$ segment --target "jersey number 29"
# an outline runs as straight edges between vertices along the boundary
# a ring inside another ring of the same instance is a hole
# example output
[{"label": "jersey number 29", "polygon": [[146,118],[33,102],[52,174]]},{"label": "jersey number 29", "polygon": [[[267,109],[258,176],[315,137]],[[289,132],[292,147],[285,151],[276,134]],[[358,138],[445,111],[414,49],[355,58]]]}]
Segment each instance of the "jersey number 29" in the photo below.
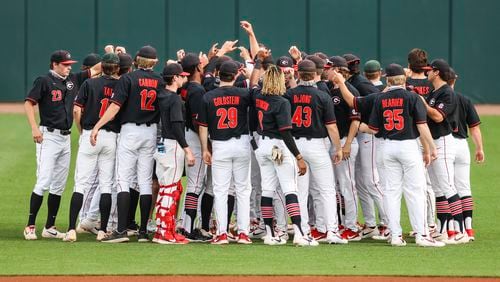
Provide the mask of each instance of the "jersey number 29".
[{"label": "jersey number 29", "polygon": [[218,123],[217,125],[217,129],[222,129],[233,128],[237,127],[238,123],[238,112],[237,108],[233,107],[227,109],[223,108],[218,108],[216,112],[217,117],[219,117]]}]

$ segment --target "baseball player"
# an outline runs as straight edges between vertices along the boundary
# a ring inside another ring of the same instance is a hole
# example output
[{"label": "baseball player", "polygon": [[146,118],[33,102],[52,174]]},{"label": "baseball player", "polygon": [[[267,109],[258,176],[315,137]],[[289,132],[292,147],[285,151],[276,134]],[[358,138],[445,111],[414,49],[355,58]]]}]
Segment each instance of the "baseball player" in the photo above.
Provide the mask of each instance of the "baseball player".
[{"label": "baseball player", "polygon": [[[279,185],[285,194],[286,208],[294,229],[294,244],[301,246],[318,246],[318,242],[302,230],[301,208],[299,204],[297,184],[297,166],[299,175],[305,174],[307,170],[306,164],[296,145],[291,132],[292,127],[290,103],[283,96],[286,92],[284,76],[280,69],[275,66],[269,66],[264,75],[262,89],[253,88],[252,97],[256,111],[258,123],[257,129],[261,137],[255,154],[261,170],[262,188],[261,207],[262,217],[266,226],[266,235],[264,239],[264,244],[271,245],[281,245],[286,244],[286,238],[276,235],[273,228],[273,197]],[[256,59],[250,82],[252,87],[256,87],[262,67],[262,57]]]},{"label": "baseball player", "polygon": [[206,166],[202,158],[201,146],[198,134],[198,127],[196,120],[203,102],[203,97],[205,90],[201,84],[203,73],[203,69],[208,61],[201,61],[199,56],[193,53],[189,53],[184,56],[180,62],[184,71],[189,74],[188,81],[181,89],[180,93],[185,102],[186,110],[186,140],[194,155],[196,160],[194,166],[186,166],[186,174],[187,178],[186,189],[186,193],[184,207],[184,214],[183,227],[186,232],[186,236],[189,240],[196,241],[207,241],[213,238],[203,235],[200,229],[194,229],[194,225],[197,213],[199,197],[202,192],[204,186],[203,184],[206,172]]},{"label": "baseball player", "polygon": [[[484,155],[482,139],[480,128],[481,121],[473,104],[468,98],[459,93],[455,92],[457,103],[457,109],[455,113],[455,117],[452,134],[456,140],[456,148],[457,152],[462,152],[457,154],[454,163],[455,175],[454,180],[457,191],[461,199],[465,229],[470,241],[475,240],[472,217],[473,213],[473,202],[470,183],[470,155],[467,140],[468,134],[467,129],[468,127],[475,146],[475,161],[478,163],[484,163]],[[454,89],[455,83],[458,77],[452,68],[450,71],[450,78],[447,83]]]},{"label": "baseball player", "polygon": [[[227,229],[227,197],[232,179],[235,187],[238,210],[237,218],[239,238],[237,242],[243,244],[253,243],[248,236],[250,219],[250,196],[251,190],[249,185],[250,141],[248,127],[248,107],[250,103],[250,99],[248,90],[234,86],[239,67],[238,63],[231,61],[225,61],[219,69],[220,87],[206,93],[203,97],[203,104],[200,110],[198,121],[199,125],[199,134],[205,163],[212,166],[212,175],[214,199],[217,221],[217,234],[211,244],[228,244]],[[212,154],[208,149],[208,136],[210,136],[212,147]]]},{"label": "baseball player", "polygon": [[98,78],[88,80],[84,82],[74,103],[74,109],[76,121],[81,127],[81,133],[78,152],[75,176],[75,187],[70,203],[69,224],[68,231],[62,241],[73,242],[77,240],[76,230],[75,232],[77,218],[83,203],[84,195],[90,189],[92,185],[95,167],[99,168],[97,172],[100,194],[100,204],[101,218],[100,235],[101,239],[106,232],[111,209],[111,192],[114,180],[116,142],[119,131],[119,123],[115,120],[109,122],[101,128],[100,137],[95,147],[88,142],[91,130],[106,110],[109,104],[109,100],[113,94],[113,90],[115,85],[118,80],[119,62],[119,57],[113,53],[103,55],[102,68],[104,75]]},{"label": "baseball player", "polygon": [[155,150],[157,125],[159,119],[157,103],[157,92],[163,88],[163,78],[151,70],[158,61],[155,47],[145,46],[138,51],[136,58],[137,70],[122,76],[115,87],[113,95],[110,100],[111,104],[91,132],[90,141],[94,145],[98,136],[99,129],[116,116],[120,112],[121,134],[117,149],[117,190],[118,228],[101,242],[114,243],[129,241],[126,232],[130,198],[129,189],[136,175],[141,195],[140,200],[141,218],[140,231],[138,237],[138,242],[145,242],[149,241],[146,228],[152,201],[152,182],[153,156]]},{"label": "baseball player", "polygon": [[[62,194],[66,184],[70,162],[70,131],[73,121],[73,101],[78,91],[78,87],[88,78],[100,73],[102,65],[98,64],[88,70],[74,74],[70,73],[72,69],[71,65],[75,63],[68,51],[60,50],[53,52],[50,59],[50,70],[48,74],[37,78],[34,82],[33,87],[26,97],[24,105],[28,121],[31,127],[33,140],[36,144],[37,166],[37,180],[31,195],[28,224],[24,230],[24,236],[26,240],[37,240],[35,227],[36,217],[41,206],[44,192],[49,191],[47,204],[48,208],[47,220],[41,236],[47,238],[62,238],[66,235],[56,229],[55,222]],[[35,107],[38,103],[40,118],[40,125],[38,126],[35,119]]]},{"label": "baseball player", "polygon": [[166,84],[165,90],[161,90],[158,94],[162,130],[160,143],[154,155],[156,162],[156,172],[158,176],[160,188],[158,195],[156,206],[156,211],[157,231],[152,241],[161,244],[185,244],[189,241],[183,236],[176,233],[176,222],[177,208],[182,192],[181,178],[184,165],[184,157],[188,166],[193,166],[195,162],[195,158],[185,138],[184,115],[183,104],[181,98],[177,94],[177,90],[187,81],[186,77],[190,74],[183,71],[182,66],[177,63],[171,63],[164,67],[162,74]]},{"label": "baseball player", "polygon": [[[374,134],[378,134],[384,141],[379,147],[385,168],[384,175],[387,182],[384,186],[384,203],[387,210],[389,227],[392,237],[390,242],[391,246],[405,246],[406,242],[402,237],[402,230],[400,224],[401,196],[403,192],[412,226],[416,228],[416,245],[426,247],[441,247],[446,245],[442,242],[435,241],[428,234],[425,219],[425,193],[426,183],[423,177],[424,171],[424,164],[429,165],[431,161],[431,155],[435,158],[436,152],[429,129],[426,124],[426,110],[422,101],[417,95],[405,90],[405,83],[406,77],[404,69],[398,64],[389,64],[385,70],[388,88],[384,93],[377,95],[368,125]],[[418,142],[416,140],[419,135],[423,149],[423,156],[424,162],[421,161],[421,153]]]},{"label": "baseball player", "polygon": [[324,219],[323,226],[317,226],[318,231],[328,234],[326,240],[330,243],[346,244],[347,240],[341,238],[338,232],[334,178],[332,163],[329,153],[330,149],[330,141],[336,149],[333,159],[336,166],[342,159],[342,150],[334,112],[333,102],[328,94],[316,88],[315,79],[319,80],[320,76],[317,72],[317,66],[313,61],[306,59],[297,64],[300,82],[297,87],[288,90],[284,97],[291,103],[292,119],[292,134],[308,167],[308,172],[298,178],[299,202],[301,206],[302,230],[307,235],[310,231],[308,220],[307,203],[310,189],[317,189],[317,193],[311,193],[313,200],[320,202],[319,209],[315,212]]},{"label": "baseball player", "polygon": [[[344,73],[348,72],[346,60],[340,56],[334,56],[330,58],[328,63],[329,67],[329,79],[333,86],[330,90],[330,96],[333,102],[343,153],[343,161],[334,167],[335,176],[337,181],[337,189],[343,200],[344,216],[339,222],[344,228],[352,231],[343,236],[347,238],[350,233],[357,231],[358,200],[355,181],[355,162],[358,151],[358,145],[355,137],[357,133],[360,121],[360,115],[355,110],[351,109],[342,96],[339,85],[333,82],[332,76],[335,72]],[[347,89],[355,96],[359,96],[358,92],[349,82],[345,82]],[[327,234],[317,234],[317,239]],[[338,213],[341,214],[342,210],[338,208]]]},{"label": "baseball player", "polygon": [[436,238],[450,244],[458,244],[470,242],[468,236],[464,229],[463,220],[463,211],[460,197],[455,186],[454,181],[455,173],[453,164],[456,156],[456,140],[452,137],[453,114],[457,107],[456,96],[451,87],[447,84],[450,74],[450,68],[447,62],[441,59],[436,59],[430,65],[432,69],[427,72],[428,79],[433,85],[434,90],[425,98],[427,102],[426,106],[428,118],[428,124],[436,147],[438,151],[437,159],[429,166],[428,170],[431,181],[436,197],[436,204],[438,224],[438,230]]},{"label": "baseball player", "polygon": [[365,63],[364,68],[364,74],[367,79],[380,91],[384,90],[385,86],[381,80],[382,75],[382,71],[380,63],[376,60],[370,60]]},{"label": "baseball player", "polygon": [[[356,162],[356,178],[357,190],[365,222],[364,230],[360,232],[359,236],[364,237],[369,237],[376,236],[378,232],[376,222],[374,204],[377,206],[381,228],[386,222],[386,216],[383,204],[383,194],[379,178],[378,169],[376,165],[376,141],[374,136],[363,132],[359,132],[357,138],[359,149]],[[350,54],[343,55],[348,64],[349,72],[347,81],[359,91],[360,96],[366,96],[371,93],[375,93],[380,92],[370,81],[360,74],[359,66],[360,60],[357,56]],[[368,110],[365,114],[361,113],[362,122],[367,124],[370,113]],[[350,239],[359,240],[358,234],[349,234]]]}]

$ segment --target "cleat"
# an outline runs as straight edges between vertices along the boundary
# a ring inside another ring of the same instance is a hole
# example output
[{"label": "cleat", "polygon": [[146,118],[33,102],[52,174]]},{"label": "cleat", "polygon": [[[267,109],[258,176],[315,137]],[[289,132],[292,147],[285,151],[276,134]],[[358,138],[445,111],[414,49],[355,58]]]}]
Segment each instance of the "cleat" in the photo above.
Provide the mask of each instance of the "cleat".
[{"label": "cleat", "polygon": [[225,233],[218,235],[212,239],[211,244],[216,245],[220,245],[229,244],[228,237],[229,236]]},{"label": "cleat", "polygon": [[237,243],[242,244],[252,244],[252,242],[250,238],[244,233],[240,233],[238,237]]},{"label": "cleat", "polygon": [[443,242],[437,241],[432,238],[433,237],[427,236],[421,236],[419,239],[417,236],[415,243],[416,241],[416,245],[422,247],[444,247],[446,244]]},{"label": "cleat", "polygon": [[230,232],[228,233],[227,234],[227,238],[229,241],[230,242],[236,242],[238,240],[236,236]]},{"label": "cleat", "polygon": [[449,239],[444,242],[447,244],[454,244],[452,245],[459,244],[464,244],[469,242],[469,238],[467,234],[465,233],[457,232],[453,232],[455,233],[447,238]]},{"label": "cleat", "polygon": [[299,246],[318,246],[319,244],[314,238],[308,235],[302,235],[304,236],[296,235],[295,234],[293,241],[294,245]]},{"label": "cleat", "polygon": [[194,229],[189,235],[188,233],[187,239],[191,242],[207,242],[211,240],[212,240],[212,236],[205,236],[200,229]]},{"label": "cleat", "polygon": [[311,229],[311,231],[310,236],[314,238],[316,241],[321,242],[325,242],[327,238],[327,233],[324,233],[319,231],[315,228],[313,229]]},{"label": "cleat", "polygon": [[62,241],[67,242],[73,242],[77,241],[77,234],[75,230],[73,229],[67,232],[62,240]]},{"label": "cleat", "polygon": [[475,241],[475,237],[474,230],[472,229],[466,229],[466,232],[469,238],[469,241]]},{"label": "cleat", "polygon": [[338,232],[328,231],[326,235],[326,242],[328,242],[330,244],[348,244],[348,240],[343,238],[342,237]]},{"label": "cleat", "polygon": [[448,234],[446,232],[444,233],[435,232],[431,234],[431,236],[434,240],[442,242],[443,242],[447,243],[446,242],[448,239]]},{"label": "cleat", "polygon": [[141,231],[140,231],[138,235],[138,242],[145,243],[145,242],[149,242],[149,236],[147,232]]},{"label": "cleat", "polygon": [[105,232],[101,230],[100,230],[97,235],[96,238],[97,241],[101,241],[105,238],[106,238],[108,234]]},{"label": "cleat", "polygon": [[396,247],[401,247],[406,246],[407,243],[406,242],[402,237],[403,236],[399,236],[397,237],[393,237],[390,242],[391,246]]},{"label": "cleat", "polygon": [[214,235],[213,237],[213,234],[203,229],[199,229],[202,235],[206,237],[209,237],[211,241],[212,238],[213,240]]},{"label": "cleat", "polygon": [[31,226],[26,226],[24,230],[24,236],[25,240],[37,240],[36,230],[35,229],[35,225],[29,225]]},{"label": "cleat", "polygon": [[379,230],[376,226],[373,227],[365,226],[362,230],[360,234],[362,238],[362,239],[371,238],[375,236],[376,236],[380,235]]},{"label": "cleat", "polygon": [[[78,226],[76,231],[79,233],[90,233],[97,234],[100,227],[100,223],[98,220],[94,220],[89,218],[84,218],[86,219],[81,220]],[[83,231],[84,232],[79,232],[79,231]]]},{"label": "cleat", "polygon": [[53,226],[49,228],[48,229],[44,227],[42,234],[42,237],[45,238],[62,239],[64,238],[66,234],[61,232],[57,230],[55,226]]},{"label": "cleat", "polygon": [[350,241],[359,241],[363,238],[362,237],[359,232],[352,231],[351,229],[345,229],[345,231],[341,234],[342,238],[347,240]]},{"label": "cleat", "polygon": [[110,234],[105,237],[107,238],[102,239],[101,242],[104,243],[118,243],[127,242],[129,241],[129,237],[128,239],[127,235],[126,231],[122,232],[121,233],[115,230]]},{"label": "cleat", "polygon": [[264,239],[264,244],[267,245],[283,245],[287,243],[287,240],[283,239],[283,238],[278,236],[274,237],[269,236],[267,237],[263,237]]}]

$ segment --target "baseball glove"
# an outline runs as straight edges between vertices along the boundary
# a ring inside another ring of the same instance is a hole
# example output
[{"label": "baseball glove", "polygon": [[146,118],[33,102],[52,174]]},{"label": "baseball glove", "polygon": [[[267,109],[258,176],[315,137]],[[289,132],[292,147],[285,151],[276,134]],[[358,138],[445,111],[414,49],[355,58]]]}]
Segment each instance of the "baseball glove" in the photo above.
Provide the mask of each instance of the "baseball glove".
[{"label": "baseball glove", "polygon": [[271,159],[278,165],[281,165],[283,161],[283,154],[282,149],[276,146],[273,146],[272,151],[272,155]]}]

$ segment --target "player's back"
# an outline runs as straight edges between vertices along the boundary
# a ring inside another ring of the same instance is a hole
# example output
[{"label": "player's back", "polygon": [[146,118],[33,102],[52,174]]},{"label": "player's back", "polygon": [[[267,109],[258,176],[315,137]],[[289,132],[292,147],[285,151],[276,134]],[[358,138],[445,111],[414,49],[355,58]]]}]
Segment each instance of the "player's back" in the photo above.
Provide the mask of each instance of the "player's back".
[{"label": "player's back", "polygon": [[120,120],[122,124],[126,123],[147,124],[157,123],[159,121],[157,96],[160,89],[164,88],[164,82],[160,75],[150,70],[139,69],[131,73],[125,75],[121,77],[115,88],[115,94],[111,100],[122,107],[120,113]]},{"label": "player's back", "polygon": [[319,138],[327,137],[327,132],[324,124],[335,123],[335,118],[332,100],[328,94],[311,86],[304,86],[300,85],[287,91],[285,96],[289,101],[291,105],[292,119],[292,124],[293,126],[292,133],[294,137]]}]

